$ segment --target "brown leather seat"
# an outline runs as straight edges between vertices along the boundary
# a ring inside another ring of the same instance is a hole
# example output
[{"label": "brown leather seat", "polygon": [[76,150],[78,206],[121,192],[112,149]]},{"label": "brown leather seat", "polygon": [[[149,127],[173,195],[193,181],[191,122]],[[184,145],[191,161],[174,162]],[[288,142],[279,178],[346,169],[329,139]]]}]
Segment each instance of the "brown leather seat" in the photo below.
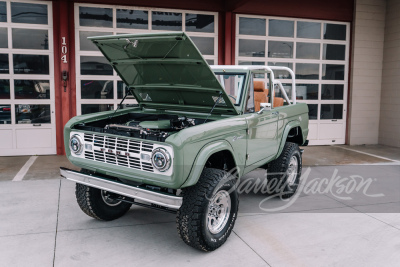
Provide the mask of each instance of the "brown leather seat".
[{"label": "brown leather seat", "polygon": [[[275,90],[274,93],[274,100],[273,107],[279,107],[284,105],[284,99],[280,97],[275,97]],[[266,91],[267,96],[268,94],[268,89],[263,90]]]},{"label": "brown leather seat", "polygon": [[279,107],[284,105],[284,99],[280,97],[274,97],[274,100],[273,107]]},{"label": "brown leather seat", "polygon": [[260,109],[260,104],[262,103],[266,103],[268,102],[267,93],[266,95],[264,91],[265,87],[265,82],[263,81],[255,81],[253,82],[254,86],[254,96],[255,108],[255,112],[258,112]]}]

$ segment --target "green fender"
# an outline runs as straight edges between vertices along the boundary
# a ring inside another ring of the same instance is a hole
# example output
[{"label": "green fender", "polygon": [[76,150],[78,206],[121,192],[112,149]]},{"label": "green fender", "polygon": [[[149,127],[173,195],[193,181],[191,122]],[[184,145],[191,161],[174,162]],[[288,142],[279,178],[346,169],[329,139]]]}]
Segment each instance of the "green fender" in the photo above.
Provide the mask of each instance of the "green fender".
[{"label": "green fender", "polygon": [[287,124],[283,132],[281,141],[279,147],[278,152],[276,155],[275,159],[279,157],[282,152],[283,149],[286,142],[287,137],[291,129],[296,127],[300,127],[303,143],[304,141],[303,131],[301,129],[301,125],[300,121],[296,120],[294,121],[292,121]]},{"label": "green fender", "polygon": [[186,187],[191,186],[197,183],[203,170],[206,163],[210,156],[217,152],[225,150],[227,150],[231,152],[233,156],[236,165],[237,161],[235,157],[235,154],[232,147],[227,141],[223,140],[219,140],[205,145],[200,151],[196,157],[196,158],[192,166],[193,166],[190,172],[188,177],[184,183],[181,187]]}]

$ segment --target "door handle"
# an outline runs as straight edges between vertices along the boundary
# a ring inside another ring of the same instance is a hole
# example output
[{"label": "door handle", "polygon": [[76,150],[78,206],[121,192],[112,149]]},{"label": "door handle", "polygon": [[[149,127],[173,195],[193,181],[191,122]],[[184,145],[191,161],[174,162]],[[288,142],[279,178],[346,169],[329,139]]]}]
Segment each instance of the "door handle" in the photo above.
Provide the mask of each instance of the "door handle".
[{"label": "door handle", "polygon": [[41,124],[33,124],[33,126],[41,126]]},{"label": "door handle", "polygon": [[273,115],[279,115],[279,112],[277,111],[270,113]]}]

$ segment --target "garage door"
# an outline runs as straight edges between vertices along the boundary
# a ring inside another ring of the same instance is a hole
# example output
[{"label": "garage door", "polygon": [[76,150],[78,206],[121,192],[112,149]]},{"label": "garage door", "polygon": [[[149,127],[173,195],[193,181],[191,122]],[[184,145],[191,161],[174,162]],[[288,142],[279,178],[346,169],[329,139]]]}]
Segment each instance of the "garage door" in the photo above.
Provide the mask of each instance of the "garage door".
[{"label": "garage door", "polygon": [[[119,6],[80,4],[75,4],[75,24],[77,87],[77,114],[84,114],[115,109],[123,97],[126,91],[126,87],[106,60],[98,50],[86,37],[92,36],[154,32],[177,31],[185,31],[196,44],[209,64],[217,64],[218,31],[218,13],[181,10],[156,9],[128,6]],[[127,99],[124,103],[136,103],[134,99]]]},{"label": "garage door", "polygon": [[0,156],[11,155],[56,154],[54,105],[53,56],[53,50],[51,2],[37,1],[18,2],[10,1],[0,1]]},{"label": "garage door", "polygon": [[[236,63],[244,65],[260,65],[285,66],[293,69],[296,76],[296,88],[297,100],[308,104],[310,121],[309,126],[309,135],[310,145],[345,144],[348,79],[349,45],[350,32],[349,23],[326,21],[242,15],[238,15],[236,19]],[[275,75],[283,84],[288,94],[291,94],[290,74],[278,70]],[[258,79],[266,79],[259,76]]]}]

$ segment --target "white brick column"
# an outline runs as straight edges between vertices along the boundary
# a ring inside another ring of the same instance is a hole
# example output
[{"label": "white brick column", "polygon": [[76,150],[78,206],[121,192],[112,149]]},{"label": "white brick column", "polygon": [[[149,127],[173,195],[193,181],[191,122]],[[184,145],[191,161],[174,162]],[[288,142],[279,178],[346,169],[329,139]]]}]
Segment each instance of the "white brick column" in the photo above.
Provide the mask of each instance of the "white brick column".
[{"label": "white brick column", "polygon": [[400,147],[400,0],[388,0],[386,9],[384,45],[383,61],[382,82],[380,116],[379,139],[379,143],[386,145]]},{"label": "white brick column", "polygon": [[381,100],[380,102],[382,79],[382,70],[385,22],[385,16],[386,0],[355,0],[355,13],[352,31],[352,48],[351,69],[349,109],[349,126],[347,130],[349,135],[349,145],[366,144],[378,144],[379,128],[380,110]]}]

